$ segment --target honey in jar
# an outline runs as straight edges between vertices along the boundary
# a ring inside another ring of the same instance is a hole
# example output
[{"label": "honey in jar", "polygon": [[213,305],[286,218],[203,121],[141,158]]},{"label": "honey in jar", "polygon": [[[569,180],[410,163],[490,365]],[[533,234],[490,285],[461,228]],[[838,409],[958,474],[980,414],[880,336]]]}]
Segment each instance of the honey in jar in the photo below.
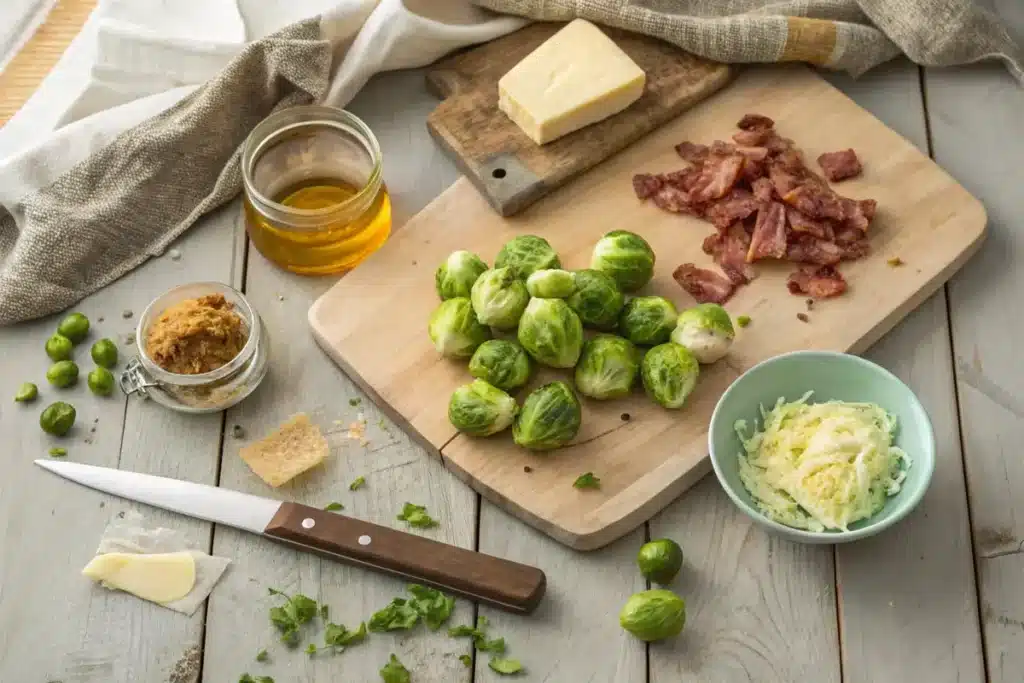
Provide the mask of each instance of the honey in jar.
[{"label": "honey in jar", "polygon": [[305,106],[286,109],[271,115],[257,126],[244,144],[242,159],[246,228],[253,245],[269,260],[286,269],[301,274],[314,275],[346,272],[379,248],[389,236],[391,227],[391,202],[382,178],[380,149],[374,136],[364,123],[346,111],[322,106]]}]

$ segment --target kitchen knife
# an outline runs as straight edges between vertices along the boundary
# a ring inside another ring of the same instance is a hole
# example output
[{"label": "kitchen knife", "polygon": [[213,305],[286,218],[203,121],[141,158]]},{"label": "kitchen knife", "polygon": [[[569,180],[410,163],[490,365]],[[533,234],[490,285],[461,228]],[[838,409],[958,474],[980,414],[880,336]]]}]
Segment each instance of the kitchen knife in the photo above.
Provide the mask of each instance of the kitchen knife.
[{"label": "kitchen knife", "polygon": [[301,504],[274,500],[221,488],[162,477],[57,460],[35,460],[37,465],[74,482],[117,496],[200,519],[248,531],[296,548],[428,585],[514,612],[529,613],[537,606],[545,591],[547,577],[539,569]]}]

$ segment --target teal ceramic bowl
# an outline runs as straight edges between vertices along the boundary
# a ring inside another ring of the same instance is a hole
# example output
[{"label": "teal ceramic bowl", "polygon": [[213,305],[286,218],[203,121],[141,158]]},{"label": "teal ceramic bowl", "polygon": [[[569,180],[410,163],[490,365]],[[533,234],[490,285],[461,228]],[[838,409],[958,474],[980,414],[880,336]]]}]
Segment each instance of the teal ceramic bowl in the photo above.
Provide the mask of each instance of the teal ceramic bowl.
[{"label": "teal ceramic bowl", "polygon": [[[921,500],[932,478],[935,462],[935,445],[932,427],[926,411],[912,391],[894,375],[880,366],[857,356],[841,353],[814,351],[799,351],[773,357],[754,366],[738,378],[721,397],[711,419],[709,434],[710,456],[716,476],[730,498],[746,514],[769,531],[797,542],[816,544],[832,544],[852,541],[874,535],[902,520]],[[786,526],[768,518],[757,509],[738,475],[738,456],[742,451],[742,445],[734,427],[736,420],[744,419],[751,429],[756,419],[760,426],[760,405],[770,410],[780,396],[789,401],[798,399],[808,391],[814,391],[809,403],[836,400],[875,403],[897,417],[895,443],[909,455],[912,462],[900,491],[888,499],[883,509],[870,518],[851,525],[848,531],[813,532]]]}]

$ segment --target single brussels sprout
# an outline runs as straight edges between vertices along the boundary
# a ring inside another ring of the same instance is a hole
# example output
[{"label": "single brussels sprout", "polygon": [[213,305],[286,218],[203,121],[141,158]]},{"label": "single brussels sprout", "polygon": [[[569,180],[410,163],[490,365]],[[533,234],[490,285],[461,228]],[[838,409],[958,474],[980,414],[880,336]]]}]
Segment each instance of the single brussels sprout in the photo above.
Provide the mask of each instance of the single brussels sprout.
[{"label": "single brussels sprout", "polygon": [[83,314],[75,312],[69,315],[62,320],[58,326],[58,333],[67,338],[74,344],[76,344],[84,339],[88,334],[90,323],[87,317]]},{"label": "single brussels sprout", "polygon": [[735,336],[735,332],[730,317],[723,307],[714,303],[704,303],[683,311],[678,317],[675,328],[671,334],[671,341],[688,349],[700,363],[712,364],[726,355]]},{"label": "single brussels sprout", "polygon": [[489,436],[508,428],[512,423],[518,411],[518,406],[515,400],[505,392],[480,379],[455,389],[450,399],[448,409],[448,417],[452,425],[462,432],[475,436]]},{"label": "single brussels sprout", "polygon": [[621,610],[619,618],[622,628],[641,640],[648,642],[674,637],[682,631],[686,622],[685,601],[671,591],[663,589],[653,589],[640,592],[631,596]]},{"label": "single brussels sprout", "polygon": [[118,356],[118,350],[116,344],[107,338],[96,341],[91,348],[91,356],[95,363],[100,366],[108,369],[113,367],[117,364]]},{"label": "single brussels sprout", "polygon": [[458,297],[470,297],[471,289],[477,278],[488,269],[486,263],[475,254],[464,250],[458,250],[449,255],[445,262],[438,267],[435,273],[435,282],[436,290],[441,300],[445,300]]},{"label": "single brussels sprout", "polygon": [[491,337],[490,329],[479,322],[468,298],[458,297],[442,302],[431,315],[428,326],[429,336],[437,351],[446,357],[467,358],[471,356],[478,346]]},{"label": "single brussels sprout", "polygon": [[101,396],[108,396],[113,392],[115,384],[114,378],[111,372],[107,369],[103,367],[97,367],[90,372],[87,377],[87,383],[90,390],[95,394]]},{"label": "single brussels sprout", "polygon": [[75,421],[76,415],[76,409],[71,405],[65,402],[55,402],[47,407],[41,414],[39,419],[40,427],[47,433],[59,436],[63,436],[69,432]]},{"label": "single brussels sprout", "polygon": [[525,385],[529,379],[532,368],[532,361],[524,349],[516,342],[505,340],[492,339],[485,342],[474,352],[469,364],[469,371],[472,376],[485,381],[501,390],[510,391]]},{"label": "single brussels sprout", "polygon": [[617,336],[608,334],[598,334],[584,344],[580,359],[576,366],[574,376],[576,388],[583,395],[600,400],[619,398],[629,395],[635,383],[639,370],[639,355],[635,346],[627,340]]},{"label": "single brussels sprout", "polygon": [[612,278],[606,274],[595,270],[581,270],[575,272],[576,291],[565,300],[578,315],[585,326],[601,330],[611,330],[616,326],[619,315],[624,305],[624,296]]},{"label": "single brussels sprout", "polygon": [[510,268],[496,268],[485,272],[478,278],[472,287],[471,296],[472,305],[480,322],[498,329],[507,330],[515,329],[530,299],[524,282],[516,276],[515,271]]},{"label": "single brussels sprout", "polygon": [[634,298],[627,302],[619,317],[619,331],[622,336],[634,343],[653,346],[667,342],[676,324],[678,313],[673,303],[664,297],[656,296],[643,296]]},{"label": "single brussels sprout", "polygon": [[681,568],[683,559],[682,551],[679,545],[670,539],[658,539],[645,543],[638,552],[637,563],[641,573],[644,577],[659,584],[666,585],[672,581]]},{"label": "single brussels sprout", "polygon": [[652,400],[666,408],[673,409],[681,408],[696,385],[699,374],[699,365],[695,357],[684,347],[670,342],[653,347],[645,354],[641,363],[641,375],[645,391]]},{"label": "single brussels sprout", "polygon": [[570,442],[577,434],[581,423],[582,415],[580,402],[568,384],[563,381],[556,381],[539,387],[527,396],[513,426],[513,438],[517,445],[533,450],[549,450],[563,446]]},{"label": "single brussels sprout", "polygon": [[546,269],[536,271],[530,275],[526,281],[527,290],[531,296],[539,298],[566,298],[574,292],[576,287],[574,274],[568,271],[557,269]]},{"label": "single brussels sprout", "polygon": [[45,350],[48,356],[52,361],[57,362],[71,359],[74,344],[70,339],[58,333],[54,333],[47,341],[45,345]]},{"label": "single brussels sprout", "polygon": [[570,368],[576,365],[582,349],[583,341],[583,328],[580,319],[564,300],[532,298],[528,304],[519,324],[517,336],[521,345],[539,363],[556,368]]},{"label": "single brussels sprout", "polygon": [[595,244],[590,268],[607,273],[615,280],[621,291],[629,293],[638,290],[652,279],[655,265],[655,254],[646,240],[634,233],[622,230],[616,230],[606,234]]},{"label": "single brussels sprout", "polygon": [[526,279],[535,271],[545,269],[557,269],[562,267],[558,255],[546,239],[532,235],[522,235],[514,238],[505,244],[499,252],[495,261],[495,268],[509,267],[513,269],[520,278]]},{"label": "single brussels sprout", "polygon": [[25,403],[34,401],[38,395],[38,387],[33,383],[23,383],[15,394],[14,401],[17,402]]},{"label": "single brussels sprout", "polygon": [[62,360],[52,365],[46,372],[46,378],[50,384],[59,388],[63,388],[70,387],[78,382],[79,368],[73,361],[67,360]]}]

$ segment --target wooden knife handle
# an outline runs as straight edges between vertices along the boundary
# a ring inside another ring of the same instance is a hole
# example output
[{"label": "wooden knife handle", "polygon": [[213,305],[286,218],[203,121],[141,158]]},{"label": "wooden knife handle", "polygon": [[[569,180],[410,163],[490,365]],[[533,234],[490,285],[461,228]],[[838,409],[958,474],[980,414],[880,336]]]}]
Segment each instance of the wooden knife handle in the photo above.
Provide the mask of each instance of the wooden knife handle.
[{"label": "wooden knife handle", "polygon": [[451,592],[473,600],[487,603],[513,612],[530,613],[537,605],[545,593],[546,575],[539,569],[338,514],[295,503],[284,502],[265,530],[265,534],[275,539],[326,555],[332,558],[363,566]]}]

